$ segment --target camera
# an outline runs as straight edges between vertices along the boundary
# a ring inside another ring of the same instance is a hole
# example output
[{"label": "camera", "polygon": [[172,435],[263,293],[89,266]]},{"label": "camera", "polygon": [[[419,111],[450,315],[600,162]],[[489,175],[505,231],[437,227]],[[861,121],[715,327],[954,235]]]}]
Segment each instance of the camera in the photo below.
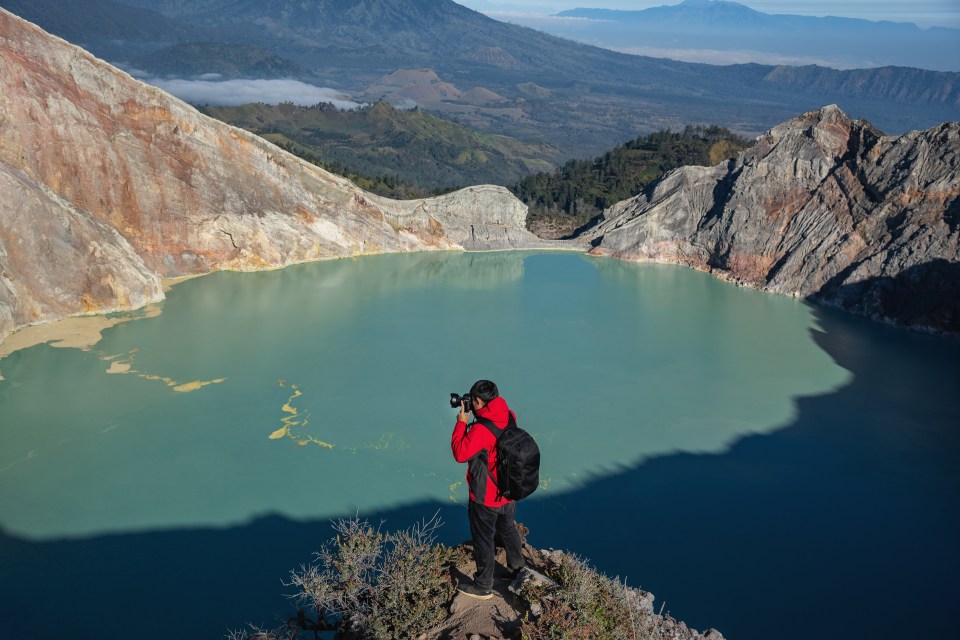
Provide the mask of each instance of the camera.
[{"label": "camera", "polygon": [[455,393],[450,393],[450,406],[453,408],[460,408],[461,402],[464,403],[467,412],[472,412],[472,403],[473,397],[471,394],[467,393],[461,396]]}]

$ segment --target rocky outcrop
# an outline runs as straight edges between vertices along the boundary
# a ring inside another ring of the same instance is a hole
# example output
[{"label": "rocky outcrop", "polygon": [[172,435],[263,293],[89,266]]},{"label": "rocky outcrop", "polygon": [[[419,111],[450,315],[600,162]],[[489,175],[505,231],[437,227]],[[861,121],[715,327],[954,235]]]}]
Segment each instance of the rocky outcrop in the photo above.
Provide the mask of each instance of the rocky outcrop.
[{"label": "rocky outcrop", "polygon": [[395,224],[411,219],[438,225],[448,240],[469,250],[488,250],[542,246],[563,246],[563,243],[539,240],[525,228],[528,207],[502,187],[490,185],[479,185],[465,188],[443,196],[423,200],[393,201],[370,194],[365,197],[391,213],[387,214]]},{"label": "rocky outcrop", "polygon": [[952,122],[924,131],[889,138],[864,121],[854,121],[833,105],[785,122],[759,138],[756,145],[728,163],[710,167],[685,167],[667,174],[644,193],[613,206],[590,234],[594,253],[635,260],[680,263],[766,291],[815,300],[904,325],[960,334],[960,123]]},{"label": "rocky outcrop", "polygon": [[218,269],[248,270],[280,267],[298,262],[370,253],[439,249],[540,247],[549,245],[524,229],[525,207],[502,187],[481,186],[431,199],[400,202],[372,196],[346,180],[315,167],[242,130],[217,122],[160,90],[140,82],[83,51],[0,9],[0,248],[0,340],[18,327],[76,314],[134,308],[163,297],[160,278],[204,273]]}]

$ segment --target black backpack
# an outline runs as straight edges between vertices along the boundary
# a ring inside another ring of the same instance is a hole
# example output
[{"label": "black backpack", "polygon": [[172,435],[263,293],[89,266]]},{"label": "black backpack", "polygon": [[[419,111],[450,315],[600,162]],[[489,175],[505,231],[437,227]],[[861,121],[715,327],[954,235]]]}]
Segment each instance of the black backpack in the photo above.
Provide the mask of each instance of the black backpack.
[{"label": "black backpack", "polygon": [[517,425],[511,413],[507,426],[503,428],[498,427],[489,419],[476,417],[476,422],[484,425],[496,438],[497,470],[497,495],[515,501],[526,497],[535,491],[539,484],[540,451],[532,436]]}]

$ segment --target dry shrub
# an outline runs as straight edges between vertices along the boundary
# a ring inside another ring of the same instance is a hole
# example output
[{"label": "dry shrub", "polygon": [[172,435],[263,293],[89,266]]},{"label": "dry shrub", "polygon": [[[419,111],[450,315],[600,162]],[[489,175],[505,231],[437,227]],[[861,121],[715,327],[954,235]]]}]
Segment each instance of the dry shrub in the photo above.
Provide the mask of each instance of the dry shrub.
[{"label": "dry shrub", "polygon": [[[291,619],[285,628],[269,631],[258,629],[231,633],[230,640],[293,640],[305,632],[316,637],[323,631],[336,631],[338,636],[366,640],[399,640],[415,638],[444,619],[453,590],[448,567],[458,558],[456,550],[434,542],[434,535],[441,522],[436,515],[403,531],[386,533],[357,518],[334,522],[335,537],[316,554],[315,562],[292,571],[290,585],[298,589],[292,597],[301,607],[297,617]],[[306,610],[315,610],[315,617],[308,617]]]},{"label": "dry shrub", "polygon": [[527,616],[521,624],[522,640],[608,640],[659,639],[659,617],[644,609],[639,592],[617,579],[602,575],[577,556],[563,554],[558,561],[550,562],[545,568],[548,576],[557,582],[557,587],[547,590],[535,586],[521,593],[530,602],[538,602],[542,610],[538,617]]}]

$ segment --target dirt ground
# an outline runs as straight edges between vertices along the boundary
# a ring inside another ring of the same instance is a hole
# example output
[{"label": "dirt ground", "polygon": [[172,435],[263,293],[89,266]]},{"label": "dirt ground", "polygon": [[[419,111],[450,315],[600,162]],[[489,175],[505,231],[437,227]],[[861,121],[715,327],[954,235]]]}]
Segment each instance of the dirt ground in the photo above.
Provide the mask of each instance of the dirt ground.
[{"label": "dirt ground", "polygon": [[[520,621],[526,611],[526,603],[508,590],[512,580],[506,567],[505,553],[502,549],[498,549],[493,589],[494,597],[488,600],[478,600],[457,592],[449,609],[449,616],[443,625],[422,636],[423,640],[495,640],[516,638],[519,634]],[[470,581],[476,567],[471,558],[451,571],[451,577],[455,583],[459,580]]]}]

